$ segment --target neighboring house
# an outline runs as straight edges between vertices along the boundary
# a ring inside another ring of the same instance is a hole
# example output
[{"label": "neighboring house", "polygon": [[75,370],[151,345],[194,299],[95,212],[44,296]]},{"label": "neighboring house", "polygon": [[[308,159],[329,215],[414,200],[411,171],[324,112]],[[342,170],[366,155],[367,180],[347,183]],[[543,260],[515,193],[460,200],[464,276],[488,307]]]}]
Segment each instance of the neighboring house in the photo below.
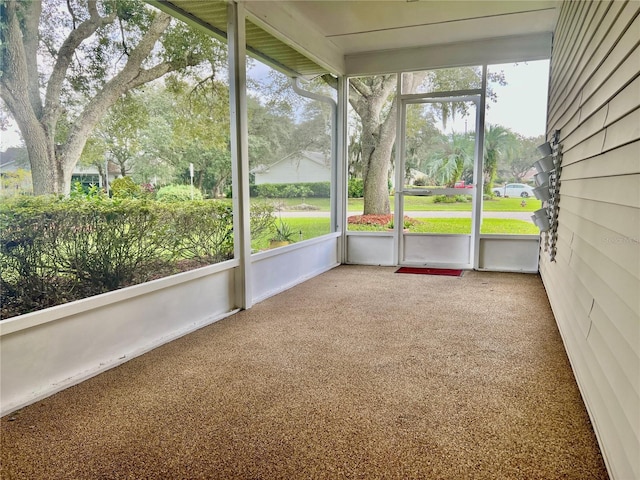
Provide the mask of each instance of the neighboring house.
[{"label": "neighboring house", "polygon": [[5,151],[0,153],[0,174],[4,174],[10,172],[14,172],[20,169],[28,170],[30,169],[27,159],[25,149],[17,147],[10,147]]},{"label": "neighboring house", "polygon": [[11,147],[5,151],[0,153],[0,195],[4,196],[32,192],[33,188],[25,148]]},{"label": "neighboring house", "polygon": [[[94,165],[86,166],[76,165],[72,175],[72,184],[77,181],[78,181],[85,186],[93,185],[97,185],[102,188],[104,181],[103,177]],[[108,173],[109,183],[119,177],[120,171],[119,167],[110,163],[108,165]]]},{"label": "neighboring house", "polygon": [[[28,162],[26,151],[24,148],[16,147],[10,147],[5,151],[0,153],[0,176],[5,176],[8,174],[16,172],[19,170],[30,172],[30,166]],[[87,186],[94,184],[103,187],[103,179],[96,166],[86,166],[76,165],[72,175],[72,182],[80,181],[83,185]],[[120,171],[119,166],[109,163],[108,167],[109,183],[120,176]]]},{"label": "neighboring house", "polygon": [[255,184],[307,183],[316,182],[329,182],[331,179],[331,165],[330,158],[321,152],[300,151],[289,155],[269,166],[261,165],[253,169],[251,173],[255,174]]}]

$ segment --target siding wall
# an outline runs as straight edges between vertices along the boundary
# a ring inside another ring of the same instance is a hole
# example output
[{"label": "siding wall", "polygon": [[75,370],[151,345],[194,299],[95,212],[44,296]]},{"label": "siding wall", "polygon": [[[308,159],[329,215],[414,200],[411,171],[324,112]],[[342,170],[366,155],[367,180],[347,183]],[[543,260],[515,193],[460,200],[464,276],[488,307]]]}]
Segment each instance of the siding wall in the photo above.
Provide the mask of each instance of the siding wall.
[{"label": "siding wall", "polygon": [[603,1],[596,2],[567,1],[563,4],[554,37],[549,90],[548,139],[555,130],[561,130],[560,141],[563,150],[556,261],[550,262],[547,252],[541,251],[540,271],[568,353],[612,478],[625,479],[640,479],[640,115],[640,1]]}]

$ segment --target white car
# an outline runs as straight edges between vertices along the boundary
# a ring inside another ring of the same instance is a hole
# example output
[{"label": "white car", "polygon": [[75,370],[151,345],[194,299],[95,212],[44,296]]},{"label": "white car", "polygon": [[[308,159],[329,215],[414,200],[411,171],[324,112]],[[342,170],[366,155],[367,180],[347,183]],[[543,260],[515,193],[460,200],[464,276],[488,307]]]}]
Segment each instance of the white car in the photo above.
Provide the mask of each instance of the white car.
[{"label": "white car", "polygon": [[518,197],[527,198],[534,195],[533,188],[528,185],[520,183],[512,183],[506,185],[502,187],[497,187],[493,188],[493,192],[495,196],[502,197],[500,196],[509,197]]}]

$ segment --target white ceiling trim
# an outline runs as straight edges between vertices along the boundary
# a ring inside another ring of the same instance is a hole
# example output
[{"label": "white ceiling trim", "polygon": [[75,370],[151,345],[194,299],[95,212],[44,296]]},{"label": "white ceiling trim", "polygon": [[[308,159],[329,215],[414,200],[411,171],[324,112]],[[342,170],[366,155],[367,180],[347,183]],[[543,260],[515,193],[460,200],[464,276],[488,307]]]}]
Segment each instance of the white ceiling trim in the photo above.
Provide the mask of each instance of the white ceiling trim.
[{"label": "white ceiling trim", "polygon": [[504,37],[525,35],[543,32],[551,32],[553,28],[553,20],[550,14],[551,10],[513,14],[506,14],[477,18],[462,19],[442,23],[410,26],[399,29],[382,30],[365,33],[350,34],[332,38],[338,47],[342,48],[346,55],[353,55],[373,51],[400,49],[479,40],[496,36]]},{"label": "white ceiling trim", "polygon": [[345,56],[346,74],[352,76],[423,70],[440,68],[489,64],[496,64],[546,59],[551,57],[552,33],[548,32],[518,36],[510,36],[429,46],[363,53]]},{"label": "white ceiling trim", "polygon": [[[544,18],[549,17],[549,13],[555,14],[555,8],[540,8],[531,10],[507,12],[503,12],[494,14],[487,14],[467,17],[417,23],[410,23],[405,25],[391,26],[361,31],[351,31],[340,33],[327,34],[326,38],[336,38],[360,35],[364,35],[386,31],[391,32],[402,32],[408,29],[413,28],[432,27],[440,25],[446,25],[450,28],[465,28],[461,22],[467,22],[478,21],[485,22],[492,19],[499,19],[502,24],[509,22],[518,22],[522,23],[521,18],[526,15],[535,15]],[[510,17],[508,20],[503,17]]]},{"label": "white ceiling trim", "polygon": [[344,74],[345,70],[344,56],[333,43],[329,41],[321,34],[305,18],[293,15],[292,11],[287,11],[279,2],[259,1],[248,1],[243,3],[250,21],[295,50],[304,55],[332,73]]}]

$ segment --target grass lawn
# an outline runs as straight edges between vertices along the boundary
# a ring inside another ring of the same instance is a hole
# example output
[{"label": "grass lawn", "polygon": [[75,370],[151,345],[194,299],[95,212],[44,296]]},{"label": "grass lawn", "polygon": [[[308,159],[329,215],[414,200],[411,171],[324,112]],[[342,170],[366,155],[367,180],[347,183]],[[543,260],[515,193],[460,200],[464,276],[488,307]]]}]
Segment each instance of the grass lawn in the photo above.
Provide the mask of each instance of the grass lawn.
[{"label": "grass lawn", "polygon": [[[432,218],[430,219],[416,219],[416,224],[410,227],[409,232],[420,233],[471,234],[471,219],[465,218]],[[508,234],[521,235],[530,234],[535,235],[539,234],[538,228],[530,222],[521,220],[509,219],[484,218],[481,229],[481,234]],[[282,218],[296,234],[296,241],[311,239],[330,232],[330,218]],[[257,239],[252,239],[252,248],[255,252],[269,249],[269,235],[265,235]],[[358,225],[349,225],[349,231],[388,231],[385,226]]]},{"label": "grass lawn", "polygon": [[[405,197],[405,202],[404,211],[472,211],[472,202],[442,203],[434,203],[434,197]],[[542,202],[534,198],[525,199],[525,206],[522,206],[523,199],[519,198],[496,198],[483,201],[483,211],[502,211],[506,212],[515,211],[523,211],[532,212],[538,209],[542,208]]]},{"label": "grass lawn", "polygon": [[[471,211],[472,207],[471,202],[446,203],[434,203],[435,197],[418,197],[406,196],[404,207],[405,211]],[[538,209],[542,208],[542,202],[534,198],[525,199],[525,207],[522,206],[523,199],[519,198],[496,198],[483,201],[483,207],[484,211],[523,211],[532,212]],[[303,200],[299,198],[290,198],[286,199],[275,199],[271,200],[263,199],[259,201],[271,201],[277,204],[283,204],[287,210],[293,210],[297,206],[303,203],[317,207],[319,211],[329,212],[330,203],[328,198],[308,198]],[[359,198],[350,198],[348,201],[348,210],[352,212],[363,212],[363,199]],[[393,210],[394,201],[394,197],[390,196],[390,204]]]},{"label": "grass lawn", "polygon": [[[471,219],[465,218],[433,218],[429,219],[416,219],[416,224],[409,228],[409,232],[418,233],[466,234],[471,234]],[[539,235],[539,229],[530,222],[512,219],[505,219],[487,218],[482,221],[481,234],[516,234],[520,235],[529,234]],[[349,225],[349,231],[388,231],[384,226],[358,225]]]},{"label": "grass lawn", "polygon": [[[296,232],[295,237],[295,241],[305,240],[317,237],[325,234],[330,233],[330,218],[326,217],[327,218],[283,218],[282,221],[288,225],[292,231]],[[265,235],[256,239],[252,239],[252,249],[256,251],[269,249],[269,235]]]},{"label": "grass lawn", "polygon": [[[421,233],[466,234],[471,234],[471,218],[437,218],[421,219],[417,218],[415,225],[411,226],[409,232]],[[326,217],[298,218],[285,217],[281,219],[295,232],[295,241],[305,240],[323,235],[330,232],[330,219]],[[532,223],[527,221],[514,219],[484,218],[481,229],[481,234],[530,234],[537,235],[540,230]],[[520,205],[521,200],[513,198],[506,199],[502,198],[485,202],[485,211],[531,211],[541,207],[541,202],[537,200],[527,200],[526,208]],[[471,203],[439,204],[432,204],[433,197],[420,197],[421,202],[406,207],[410,210],[417,211],[471,211]],[[252,250],[257,251],[269,249],[269,235],[265,235],[252,241]],[[351,231],[387,231],[386,226],[356,225],[352,224],[347,228]],[[329,199],[309,199],[304,202],[321,207],[321,211],[328,211]],[[362,199],[349,199],[349,209],[353,211],[362,210]],[[301,204],[301,199],[282,199],[284,203],[289,206]]]}]

